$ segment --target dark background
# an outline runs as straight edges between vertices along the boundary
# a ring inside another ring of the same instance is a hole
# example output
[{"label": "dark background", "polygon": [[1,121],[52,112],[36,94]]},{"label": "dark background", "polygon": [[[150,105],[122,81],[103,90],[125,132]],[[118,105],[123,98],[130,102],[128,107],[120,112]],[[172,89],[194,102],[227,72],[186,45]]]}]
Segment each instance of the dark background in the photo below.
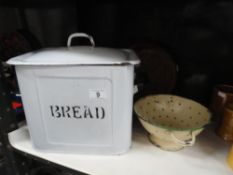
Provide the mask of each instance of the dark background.
[{"label": "dark background", "polygon": [[[31,49],[37,49],[41,47],[50,47],[65,46],[67,38],[71,33],[78,32],[84,32],[90,34],[94,37],[97,46],[113,47],[120,48],[130,48],[136,44],[145,43],[156,43],[166,50],[177,65],[179,69],[175,86],[170,93],[177,94],[194,99],[208,106],[213,88],[217,84],[233,84],[233,2],[229,1],[216,1],[212,2],[202,1],[192,1],[184,3],[178,2],[157,1],[154,3],[143,2],[119,3],[93,3],[83,4],[77,1],[41,0],[34,1],[26,0],[6,0],[0,2],[0,38],[17,31],[24,31],[28,37],[32,45]],[[4,59],[10,59],[6,55]]]}]

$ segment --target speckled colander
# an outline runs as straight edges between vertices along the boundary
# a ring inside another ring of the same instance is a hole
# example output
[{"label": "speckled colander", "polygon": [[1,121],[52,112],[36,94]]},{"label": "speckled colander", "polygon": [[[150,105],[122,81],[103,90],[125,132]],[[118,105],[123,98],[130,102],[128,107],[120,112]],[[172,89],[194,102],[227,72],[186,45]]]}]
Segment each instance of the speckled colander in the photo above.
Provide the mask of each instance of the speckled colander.
[{"label": "speckled colander", "polygon": [[139,118],[140,121],[146,130],[150,133],[149,137],[151,142],[162,149],[166,150],[173,151],[179,150],[186,146],[191,146],[195,143],[195,139],[198,134],[203,130],[205,125],[207,125],[210,121],[210,113],[207,108],[196,102],[182,97],[171,95],[151,95],[143,98],[137,101],[134,106],[134,110]]}]

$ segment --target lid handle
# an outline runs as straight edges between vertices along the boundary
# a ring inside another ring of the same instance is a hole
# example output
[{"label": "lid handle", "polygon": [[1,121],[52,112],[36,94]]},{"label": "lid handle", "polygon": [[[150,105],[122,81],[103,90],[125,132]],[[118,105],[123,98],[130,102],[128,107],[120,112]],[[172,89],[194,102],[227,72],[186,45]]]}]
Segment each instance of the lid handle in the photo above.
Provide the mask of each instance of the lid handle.
[{"label": "lid handle", "polygon": [[85,33],[74,33],[72,34],[68,37],[67,46],[68,47],[72,46],[71,45],[72,39],[76,37],[83,37],[89,39],[90,43],[91,43],[92,47],[95,47],[95,43],[92,36],[89,35]]}]

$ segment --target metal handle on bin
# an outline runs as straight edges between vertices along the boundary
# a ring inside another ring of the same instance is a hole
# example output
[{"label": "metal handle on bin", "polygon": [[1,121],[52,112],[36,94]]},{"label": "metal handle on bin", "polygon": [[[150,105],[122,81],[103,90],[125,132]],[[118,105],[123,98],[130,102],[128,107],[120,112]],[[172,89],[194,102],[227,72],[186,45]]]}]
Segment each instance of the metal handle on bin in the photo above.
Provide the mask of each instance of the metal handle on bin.
[{"label": "metal handle on bin", "polygon": [[76,37],[83,37],[89,39],[90,43],[91,43],[92,47],[95,47],[95,43],[92,36],[89,35],[85,33],[74,33],[72,34],[68,37],[67,46],[68,47],[72,46],[71,45],[72,39]]}]

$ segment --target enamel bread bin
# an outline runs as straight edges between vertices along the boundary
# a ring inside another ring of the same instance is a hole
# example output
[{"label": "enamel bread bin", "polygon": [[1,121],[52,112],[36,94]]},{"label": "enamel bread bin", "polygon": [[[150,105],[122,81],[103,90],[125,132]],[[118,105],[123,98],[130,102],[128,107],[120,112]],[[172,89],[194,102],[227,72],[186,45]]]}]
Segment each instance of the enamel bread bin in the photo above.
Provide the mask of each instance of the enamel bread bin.
[{"label": "enamel bread bin", "polygon": [[[18,56],[9,60],[8,64],[15,66],[18,82],[22,97],[25,113],[30,135],[35,148],[45,151],[51,152],[99,154],[120,154],[126,152],[129,148],[131,144],[132,117],[134,66],[139,64],[139,60],[132,50],[125,50],[96,47],[91,36],[83,33],[75,33],[70,36],[68,40],[68,47],[49,49],[33,52]],[[93,46],[81,46],[71,47],[71,40],[75,37],[87,37]]]}]

